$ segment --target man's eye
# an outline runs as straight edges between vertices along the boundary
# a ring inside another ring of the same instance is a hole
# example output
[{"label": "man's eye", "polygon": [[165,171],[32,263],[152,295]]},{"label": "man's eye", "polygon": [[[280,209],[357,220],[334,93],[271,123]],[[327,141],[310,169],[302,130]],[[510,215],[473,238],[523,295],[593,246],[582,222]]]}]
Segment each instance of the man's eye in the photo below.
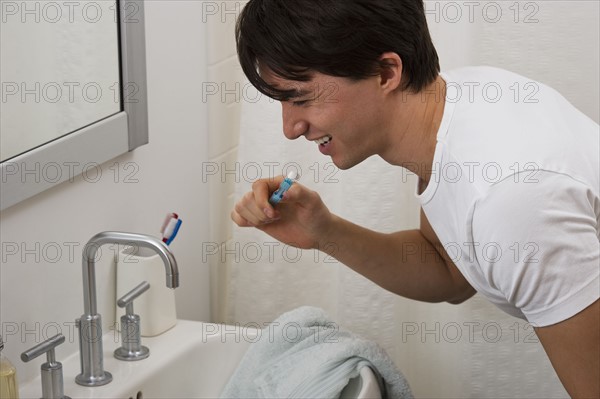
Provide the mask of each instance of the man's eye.
[{"label": "man's eye", "polygon": [[295,106],[300,106],[304,105],[309,102],[306,100],[303,100],[299,101],[294,101],[293,104]]}]

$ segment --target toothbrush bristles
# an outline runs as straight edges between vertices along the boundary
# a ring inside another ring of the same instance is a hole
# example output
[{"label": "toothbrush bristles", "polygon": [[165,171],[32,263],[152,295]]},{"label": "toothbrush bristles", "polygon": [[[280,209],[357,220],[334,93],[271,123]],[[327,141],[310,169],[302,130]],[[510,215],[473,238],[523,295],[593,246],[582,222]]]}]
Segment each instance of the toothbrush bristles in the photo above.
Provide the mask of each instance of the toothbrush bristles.
[{"label": "toothbrush bristles", "polygon": [[300,176],[298,172],[296,171],[292,171],[288,173],[287,178],[293,180],[299,180]]}]

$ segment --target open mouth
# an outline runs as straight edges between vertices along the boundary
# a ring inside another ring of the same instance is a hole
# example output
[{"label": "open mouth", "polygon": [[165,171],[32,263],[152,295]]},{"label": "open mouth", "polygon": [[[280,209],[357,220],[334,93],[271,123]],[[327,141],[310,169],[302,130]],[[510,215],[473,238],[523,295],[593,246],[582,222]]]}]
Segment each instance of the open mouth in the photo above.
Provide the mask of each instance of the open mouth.
[{"label": "open mouth", "polygon": [[320,145],[324,145],[323,146],[329,143],[332,139],[332,137],[328,135],[314,141]]}]

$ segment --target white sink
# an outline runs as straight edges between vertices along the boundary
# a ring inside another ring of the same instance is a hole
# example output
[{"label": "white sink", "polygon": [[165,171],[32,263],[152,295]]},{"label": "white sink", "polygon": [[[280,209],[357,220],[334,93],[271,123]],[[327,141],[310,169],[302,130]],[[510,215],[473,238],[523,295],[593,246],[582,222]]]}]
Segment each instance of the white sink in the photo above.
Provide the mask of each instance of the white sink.
[{"label": "white sink", "polygon": [[[73,398],[145,398],[218,398],[228,380],[251,343],[259,335],[259,330],[254,329],[182,320],[178,320],[175,327],[156,337],[142,337],[142,344],[150,349],[150,355],[147,359],[131,362],[120,361],[114,358],[113,351],[120,346],[120,334],[111,331],[103,335],[104,369],[112,374],[114,380],[107,385],[91,388],[77,385],[74,380],[75,376],[80,373],[79,352],[65,359],[57,359],[63,364],[64,394]],[[39,399],[41,395],[41,381],[39,377],[21,386],[20,395],[22,399]]]},{"label": "white sink", "polygon": [[[87,398],[123,399],[208,398],[218,398],[251,343],[259,339],[261,331],[257,329],[182,320],[178,320],[174,328],[156,337],[142,337],[142,344],[150,349],[150,356],[143,360],[131,362],[117,360],[112,353],[120,346],[120,334],[112,330],[103,335],[104,369],[112,374],[113,380],[107,385],[91,388],[75,384],[75,376],[80,373],[79,352],[64,359],[56,359],[63,364],[64,394],[74,399]],[[381,398],[381,394],[373,373],[368,367],[364,367],[357,378],[352,379],[341,395],[342,398]],[[40,376],[20,386],[20,399],[39,399],[42,393]],[[40,363],[45,362],[44,357],[39,358]]]}]

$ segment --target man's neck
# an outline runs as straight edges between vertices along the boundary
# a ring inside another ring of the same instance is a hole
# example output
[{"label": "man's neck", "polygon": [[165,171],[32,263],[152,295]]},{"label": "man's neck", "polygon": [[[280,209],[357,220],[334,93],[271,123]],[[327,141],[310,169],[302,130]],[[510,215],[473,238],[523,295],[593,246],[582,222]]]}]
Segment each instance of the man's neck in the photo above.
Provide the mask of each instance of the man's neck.
[{"label": "man's neck", "polygon": [[420,93],[397,93],[395,111],[391,113],[391,121],[387,140],[389,144],[384,153],[380,154],[388,163],[404,167],[419,176],[425,188],[431,176],[438,131],[442,120],[445,104],[446,83],[439,75],[436,80]]}]

